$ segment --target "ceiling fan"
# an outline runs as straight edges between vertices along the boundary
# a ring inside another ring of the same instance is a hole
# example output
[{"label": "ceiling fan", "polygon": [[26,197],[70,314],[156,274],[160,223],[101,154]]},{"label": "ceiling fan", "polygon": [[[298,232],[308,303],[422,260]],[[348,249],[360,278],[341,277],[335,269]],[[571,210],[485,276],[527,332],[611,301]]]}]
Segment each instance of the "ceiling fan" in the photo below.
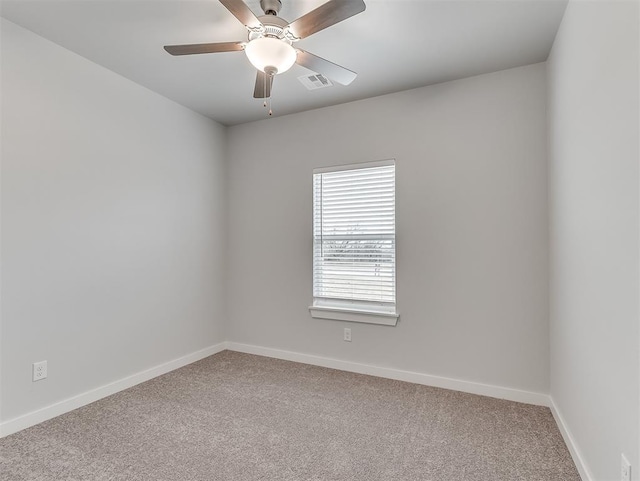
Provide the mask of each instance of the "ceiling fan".
[{"label": "ceiling fan", "polygon": [[259,0],[265,15],[257,17],[242,0],[219,0],[248,30],[248,41],[164,46],[165,50],[172,55],[184,55],[239,51],[244,51],[250,62],[258,69],[254,91],[254,98],[270,98],[274,76],[286,71],[296,63],[343,85],[348,85],[357,77],[356,73],[322,58],[292,46],[296,42],[359,13],[363,12],[366,7],[363,0],[331,0],[294,21],[289,22],[278,16],[281,6],[281,0]]}]

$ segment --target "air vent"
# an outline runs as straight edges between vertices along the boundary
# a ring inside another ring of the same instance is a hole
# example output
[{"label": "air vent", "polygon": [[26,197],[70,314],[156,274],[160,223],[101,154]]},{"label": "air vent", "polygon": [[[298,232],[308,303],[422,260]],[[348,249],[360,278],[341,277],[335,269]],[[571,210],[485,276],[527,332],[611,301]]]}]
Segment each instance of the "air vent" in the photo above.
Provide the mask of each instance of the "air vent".
[{"label": "air vent", "polygon": [[314,90],[322,88],[329,87],[333,85],[329,79],[320,74],[315,74],[313,75],[306,75],[298,77],[298,80],[309,90]]}]

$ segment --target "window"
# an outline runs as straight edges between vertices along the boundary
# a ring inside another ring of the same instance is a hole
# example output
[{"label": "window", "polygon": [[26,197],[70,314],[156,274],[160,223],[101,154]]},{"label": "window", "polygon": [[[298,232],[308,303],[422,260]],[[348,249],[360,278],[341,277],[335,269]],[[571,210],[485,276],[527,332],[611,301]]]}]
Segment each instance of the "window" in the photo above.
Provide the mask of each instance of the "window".
[{"label": "window", "polygon": [[393,325],[397,323],[396,302],[395,230],[395,161],[383,161],[370,163],[313,170],[313,305],[309,308],[313,317]]}]

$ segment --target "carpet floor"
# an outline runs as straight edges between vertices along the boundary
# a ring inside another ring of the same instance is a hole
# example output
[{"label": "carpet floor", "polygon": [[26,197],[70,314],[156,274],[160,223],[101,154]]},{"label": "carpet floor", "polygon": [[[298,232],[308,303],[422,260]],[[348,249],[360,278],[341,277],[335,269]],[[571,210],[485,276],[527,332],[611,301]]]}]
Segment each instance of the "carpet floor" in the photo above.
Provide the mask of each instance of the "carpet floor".
[{"label": "carpet floor", "polygon": [[547,408],[239,353],[225,351],[0,440],[0,477],[1,481],[112,480],[175,481],[254,480],[437,481],[581,481],[550,412]]}]

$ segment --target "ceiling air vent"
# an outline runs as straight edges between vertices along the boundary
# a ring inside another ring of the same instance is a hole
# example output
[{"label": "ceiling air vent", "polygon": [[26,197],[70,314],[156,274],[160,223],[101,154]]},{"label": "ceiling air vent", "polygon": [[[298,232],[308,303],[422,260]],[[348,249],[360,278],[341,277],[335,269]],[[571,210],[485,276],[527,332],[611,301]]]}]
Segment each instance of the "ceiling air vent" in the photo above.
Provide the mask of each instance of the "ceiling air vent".
[{"label": "ceiling air vent", "polygon": [[322,88],[329,87],[333,85],[329,79],[320,74],[315,74],[313,75],[306,75],[298,77],[298,80],[309,90],[314,90]]}]

